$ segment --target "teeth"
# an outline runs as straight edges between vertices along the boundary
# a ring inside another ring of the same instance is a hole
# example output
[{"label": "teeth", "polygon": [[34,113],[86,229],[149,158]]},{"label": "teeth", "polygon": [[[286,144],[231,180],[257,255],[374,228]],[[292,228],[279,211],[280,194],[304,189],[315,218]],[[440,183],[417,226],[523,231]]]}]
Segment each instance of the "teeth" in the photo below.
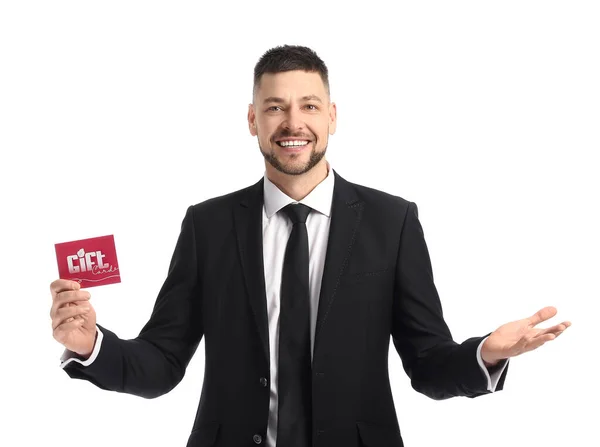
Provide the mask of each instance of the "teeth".
[{"label": "teeth", "polygon": [[296,146],[303,146],[308,144],[308,141],[305,141],[296,140],[292,141],[284,141],[278,142],[279,145],[283,147]]}]

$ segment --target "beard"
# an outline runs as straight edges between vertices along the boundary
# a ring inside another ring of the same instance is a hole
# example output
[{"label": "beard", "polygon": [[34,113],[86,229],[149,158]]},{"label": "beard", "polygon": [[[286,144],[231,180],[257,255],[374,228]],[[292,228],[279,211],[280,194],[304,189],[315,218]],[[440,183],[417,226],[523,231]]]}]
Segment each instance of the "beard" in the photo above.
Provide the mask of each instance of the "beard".
[{"label": "beard", "polygon": [[312,147],[308,161],[299,165],[297,161],[298,157],[294,157],[288,163],[283,163],[278,157],[274,149],[272,149],[268,152],[263,150],[259,143],[259,148],[265,160],[278,171],[288,175],[300,175],[309,171],[322,160],[326,153],[327,147],[327,142],[322,151],[317,151],[313,140],[311,141]]}]

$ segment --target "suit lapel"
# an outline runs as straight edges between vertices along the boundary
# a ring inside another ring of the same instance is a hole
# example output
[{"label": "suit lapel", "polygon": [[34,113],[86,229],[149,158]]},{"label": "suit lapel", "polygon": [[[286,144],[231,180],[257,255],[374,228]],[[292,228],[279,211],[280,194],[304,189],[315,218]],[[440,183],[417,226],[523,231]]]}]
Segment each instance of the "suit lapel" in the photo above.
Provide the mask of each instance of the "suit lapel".
[{"label": "suit lapel", "polygon": [[335,299],[338,284],[346,266],[352,250],[362,217],[364,202],[360,201],[353,186],[334,171],[335,179],[331,213],[329,234],[319,299],[315,335],[313,360],[318,348],[321,330],[326,323],[328,315]]},{"label": "suit lapel", "polygon": [[240,203],[234,210],[234,221],[238,242],[238,249],[251,308],[253,312],[258,331],[267,361],[270,359],[269,354],[268,319],[266,301],[266,291],[264,277],[262,222],[264,183],[263,177],[257,183],[247,189],[247,193]]},{"label": "suit lapel", "polygon": [[[268,320],[266,301],[266,295],[263,254],[262,217],[264,198],[264,178],[261,178],[257,183],[248,188],[246,194],[234,211],[234,222],[237,236],[239,253],[249,299],[266,358],[270,360],[269,353]],[[352,185],[332,170],[335,177],[329,235],[320,293],[317,317],[314,348],[315,352],[319,341],[319,335],[334,301],[338,283],[350,256],[362,216],[364,202],[360,201]]]}]

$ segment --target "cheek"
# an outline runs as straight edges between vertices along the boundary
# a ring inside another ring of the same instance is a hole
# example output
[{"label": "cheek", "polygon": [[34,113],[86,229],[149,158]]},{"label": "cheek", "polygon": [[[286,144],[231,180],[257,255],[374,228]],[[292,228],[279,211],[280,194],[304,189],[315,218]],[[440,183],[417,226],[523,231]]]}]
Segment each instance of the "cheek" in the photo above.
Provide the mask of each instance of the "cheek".
[{"label": "cheek", "polygon": [[273,137],[275,134],[277,128],[276,124],[267,120],[257,123],[257,132],[260,131],[258,135],[261,141],[267,142],[271,142]]},{"label": "cheek", "polygon": [[328,132],[329,125],[329,121],[327,116],[320,116],[319,119],[314,121],[311,126],[313,131],[322,136],[322,135],[326,135]]},{"label": "cheek", "polygon": [[327,139],[328,131],[328,127],[327,123],[323,124],[324,123],[319,123],[319,125],[315,127],[314,126],[311,130],[316,137],[320,142],[326,141]]}]

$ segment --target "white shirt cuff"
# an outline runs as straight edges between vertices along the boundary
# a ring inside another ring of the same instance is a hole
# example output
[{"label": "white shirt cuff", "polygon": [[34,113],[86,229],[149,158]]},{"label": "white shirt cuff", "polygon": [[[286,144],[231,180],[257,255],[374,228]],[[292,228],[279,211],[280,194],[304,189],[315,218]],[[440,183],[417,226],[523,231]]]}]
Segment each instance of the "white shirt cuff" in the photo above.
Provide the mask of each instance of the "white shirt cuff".
[{"label": "white shirt cuff", "polygon": [[97,336],[93,350],[89,358],[85,360],[78,359],[76,353],[67,349],[63,353],[60,359],[61,361],[60,367],[63,368],[70,363],[74,361],[80,363],[84,366],[88,366],[95,360],[98,355],[103,337],[102,331],[96,325]]},{"label": "white shirt cuff", "polygon": [[490,375],[488,370],[483,361],[481,354],[482,345],[486,341],[488,337],[485,337],[479,345],[477,351],[477,359],[479,364],[487,379],[487,390],[491,392],[495,392],[498,382],[508,363],[508,359],[503,360],[504,363],[501,368],[500,368]]}]

